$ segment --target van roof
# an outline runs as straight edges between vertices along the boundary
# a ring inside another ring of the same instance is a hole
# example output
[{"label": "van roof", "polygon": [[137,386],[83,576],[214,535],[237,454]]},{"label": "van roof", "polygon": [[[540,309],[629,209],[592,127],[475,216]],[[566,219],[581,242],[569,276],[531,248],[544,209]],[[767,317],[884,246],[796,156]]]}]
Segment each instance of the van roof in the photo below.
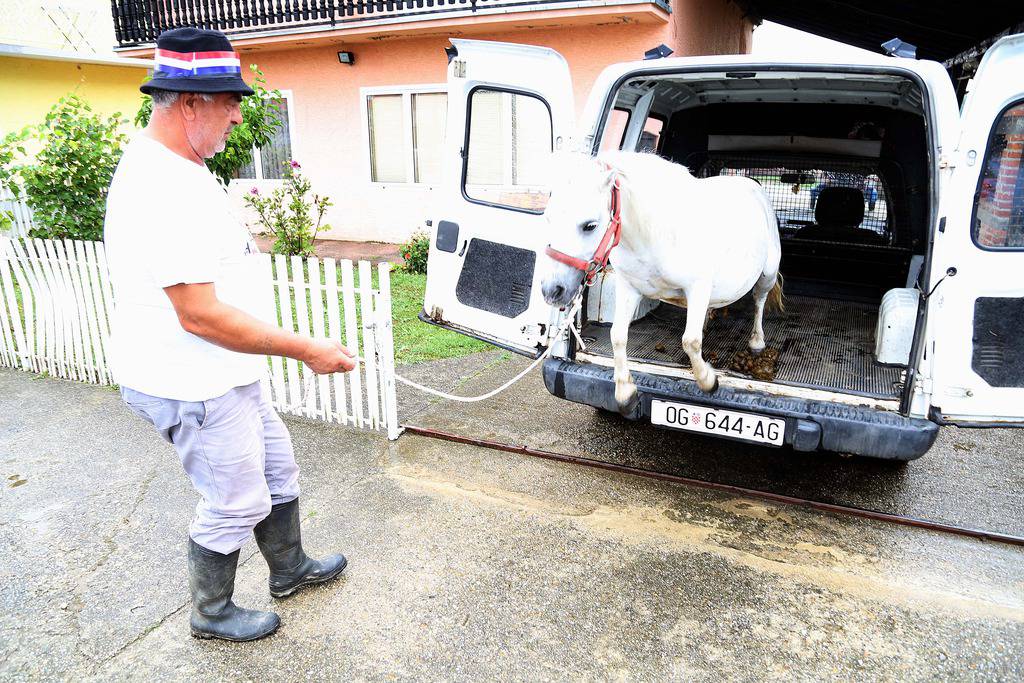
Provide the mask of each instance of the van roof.
[{"label": "van roof", "polygon": [[830,58],[826,60],[796,57],[774,58],[748,54],[691,56],[624,62],[613,65],[615,67],[624,67],[623,71],[641,70],[645,69],[656,70],[668,68],[687,68],[697,66],[755,66],[776,69],[787,66],[803,66],[848,68],[853,67],[883,67],[917,72],[939,70],[945,75],[945,69],[941,64],[932,61],[890,57],[868,53],[851,58]]},{"label": "van roof", "polygon": [[919,80],[927,92],[926,96],[930,104],[930,116],[938,131],[937,146],[942,149],[947,135],[958,132],[959,108],[950,76],[942,65],[933,61],[869,55],[852,59],[768,58],[746,54],[740,55],[693,56],[624,62],[608,65],[595,81],[583,113],[582,122],[592,124],[598,121],[604,108],[608,91],[626,75],[656,74],[677,71],[769,71],[773,72],[802,71],[881,71]]}]

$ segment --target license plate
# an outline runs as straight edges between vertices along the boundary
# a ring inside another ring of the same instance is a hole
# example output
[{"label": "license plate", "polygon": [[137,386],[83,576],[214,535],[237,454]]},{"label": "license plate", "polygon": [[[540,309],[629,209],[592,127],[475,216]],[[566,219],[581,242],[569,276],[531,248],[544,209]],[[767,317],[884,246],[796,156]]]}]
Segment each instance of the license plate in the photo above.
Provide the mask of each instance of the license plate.
[{"label": "license plate", "polygon": [[780,446],[784,443],[785,420],[754,414],[658,400],[653,400],[651,406],[651,423],[689,431],[734,438],[754,442]]}]

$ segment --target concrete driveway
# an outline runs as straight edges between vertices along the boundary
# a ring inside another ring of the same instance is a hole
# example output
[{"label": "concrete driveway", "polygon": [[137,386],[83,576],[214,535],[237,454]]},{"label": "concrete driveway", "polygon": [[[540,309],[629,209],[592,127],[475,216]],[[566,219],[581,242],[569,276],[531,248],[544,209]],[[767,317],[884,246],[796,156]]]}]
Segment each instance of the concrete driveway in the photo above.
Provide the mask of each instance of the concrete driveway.
[{"label": "concrete driveway", "polygon": [[[266,567],[252,543],[244,549],[235,598],[243,605],[278,609],[284,625],[271,639],[238,646],[188,638],[184,535],[195,499],[169,446],[124,408],[114,391],[1,370],[0,389],[7,410],[0,412],[0,581],[0,679],[148,680],[760,680],[770,676],[797,679],[1015,679],[1024,668],[1024,552],[1012,547],[834,516],[410,436],[390,445],[379,436],[289,417],[302,470],[304,533],[310,551],[346,551],[352,563],[341,580],[275,603],[266,593]],[[415,420],[590,451],[599,442],[631,462],[665,463],[665,449],[602,417],[572,427],[540,392],[527,390],[467,409],[407,398],[403,409]],[[689,467],[719,453],[718,474],[739,472],[739,460],[765,457],[763,478],[810,486],[798,472],[814,463],[690,444],[694,452],[675,453]],[[495,381],[519,362],[485,354],[465,361],[477,374],[467,378],[458,368],[417,367],[402,371],[466,390]],[[881,496],[895,505],[911,495],[891,493],[915,477],[913,463],[905,470],[865,474],[871,482],[897,478]],[[829,486],[840,494],[868,496],[873,485],[856,486],[849,468]]]},{"label": "concrete driveway", "polygon": [[[539,374],[528,378],[492,400],[455,406],[435,401],[428,405],[418,397],[401,397],[409,402],[400,414],[404,423],[438,428],[459,434],[598,459],[688,477],[967,526],[1024,535],[1024,429],[942,429],[934,447],[920,459],[906,464],[756,446],[656,427],[555,398],[546,391]],[[494,352],[462,361],[476,364],[466,372],[456,393],[478,395],[495,388],[524,368],[528,361],[512,354]],[[443,369],[420,381],[450,383],[449,373]]]}]

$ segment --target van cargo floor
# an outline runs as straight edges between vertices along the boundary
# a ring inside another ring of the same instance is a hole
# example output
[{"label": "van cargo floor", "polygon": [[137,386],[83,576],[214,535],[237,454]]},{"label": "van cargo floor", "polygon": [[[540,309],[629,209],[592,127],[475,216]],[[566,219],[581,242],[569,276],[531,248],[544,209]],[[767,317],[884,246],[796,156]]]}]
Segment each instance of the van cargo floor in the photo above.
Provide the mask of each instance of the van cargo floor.
[{"label": "van cargo floor", "polygon": [[[779,351],[774,381],[789,385],[841,391],[882,399],[897,399],[902,389],[901,378],[903,369],[878,365],[873,359],[877,305],[801,296],[788,296],[785,313],[766,311],[763,322],[767,347]],[[681,349],[681,336],[685,325],[686,310],[663,302],[644,317],[633,322],[629,329],[628,357],[633,360],[672,367],[689,367],[688,359]],[[719,310],[706,326],[703,344],[704,358],[728,375],[743,376],[727,368],[734,354],[745,350],[752,326],[752,299],[748,296],[724,310]],[[584,326],[581,333],[590,354],[612,356],[609,324],[591,323]]]}]

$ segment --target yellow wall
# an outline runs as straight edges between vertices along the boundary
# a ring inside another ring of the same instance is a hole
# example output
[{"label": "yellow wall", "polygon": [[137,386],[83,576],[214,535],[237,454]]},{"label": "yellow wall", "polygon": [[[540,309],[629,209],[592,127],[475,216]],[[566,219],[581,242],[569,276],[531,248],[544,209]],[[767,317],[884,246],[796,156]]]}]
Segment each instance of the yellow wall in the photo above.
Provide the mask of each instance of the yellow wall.
[{"label": "yellow wall", "polygon": [[27,125],[40,123],[58,98],[74,91],[89,103],[95,111],[104,116],[119,111],[130,123],[139,106],[141,95],[138,88],[147,72],[143,67],[84,64],[67,61],[58,61],[0,56],[0,137]]}]

